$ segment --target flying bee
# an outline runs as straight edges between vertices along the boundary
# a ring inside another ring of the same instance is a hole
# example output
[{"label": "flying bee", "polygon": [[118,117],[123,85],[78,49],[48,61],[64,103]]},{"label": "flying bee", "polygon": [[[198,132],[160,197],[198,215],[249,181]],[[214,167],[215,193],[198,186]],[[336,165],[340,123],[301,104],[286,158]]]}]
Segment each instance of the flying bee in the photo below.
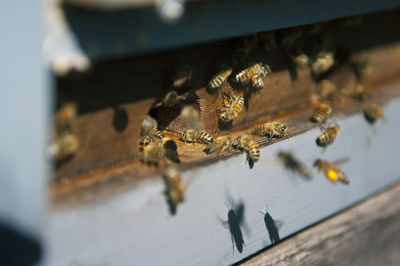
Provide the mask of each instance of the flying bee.
[{"label": "flying bee", "polygon": [[296,172],[306,179],[310,179],[312,176],[307,166],[298,160],[290,153],[284,152],[282,151],[278,153],[278,159],[282,162],[285,167],[286,168],[294,172]]},{"label": "flying bee", "polygon": [[318,123],[324,123],[330,116],[332,112],[332,109],[330,105],[325,103],[321,103],[314,111],[312,115],[310,120],[313,122]]},{"label": "flying bee", "polygon": [[[163,172],[163,179],[166,187],[165,192],[164,192],[167,198],[168,203],[171,205],[170,208],[172,210],[176,209],[176,206],[178,204],[183,202],[185,198],[186,186],[182,180],[179,169],[176,166],[170,165]],[[173,214],[177,211],[175,210],[170,212]]]},{"label": "flying bee", "polygon": [[277,48],[277,44],[276,39],[274,33],[274,31],[269,31],[271,32],[260,33],[258,38],[259,38],[262,47],[267,51],[275,51]]},{"label": "flying bee", "polygon": [[247,85],[250,81],[252,82],[252,86],[259,89],[265,87],[260,85],[260,80],[262,81],[265,76],[269,73],[271,73],[271,69],[270,68],[267,64],[257,63],[251,63],[247,68],[240,72],[235,76],[234,81],[243,85]]},{"label": "flying bee", "polygon": [[338,180],[343,183],[345,184],[349,184],[349,180],[346,174],[337,167],[335,163],[332,163],[324,160],[318,159],[316,159],[313,165],[318,171],[322,173],[333,183],[334,183]]},{"label": "flying bee", "polygon": [[65,133],[58,137],[55,143],[49,147],[48,152],[49,156],[55,160],[57,162],[63,161],[63,160],[67,159],[72,156],[76,153],[79,147],[79,142],[78,138],[74,135],[69,133]]},{"label": "flying bee", "polygon": [[370,94],[366,89],[364,85],[360,83],[357,83],[351,92],[351,94],[352,98],[353,98],[361,102],[362,102],[370,98]]},{"label": "flying bee", "polygon": [[57,132],[61,133],[70,132],[72,123],[75,119],[77,115],[77,107],[75,103],[74,103],[68,102],[70,103],[64,103],[60,108],[56,115],[55,121]]},{"label": "flying bee", "polygon": [[313,74],[318,75],[319,75],[328,71],[334,64],[334,56],[332,52],[320,52],[314,60],[311,65],[311,70]]},{"label": "flying bee", "polygon": [[250,169],[252,169],[254,165],[254,163],[258,161],[260,158],[260,150],[259,146],[253,139],[250,135],[245,135],[243,136],[239,136],[236,140],[233,146],[241,150],[245,150],[247,155],[246,160],[248,162]]},{"label": "flying bee", "polygon": [[186,143],[208,143],[213,142],[213,140],[212,136],[203,130],[201,131],[197,131],[193,129],[188,129],[182,133],[182,140]]},{"label": "flying bee", "polygon": [[164,147],[158,143],[152,143],[145,146],[144,145],[143,152],[143,156],[142,158],[143,162],[148,164],[151,165],[153,164],[157,166],[160,161],[164,159],[165,159],[166,153]]},{"label": "flying bee", "polygon": [[356,55],[351,56],[350,61],[351,65],[353,66],[354,72],[358,80],[362,80],[363,78],[368,76],[370,75],[372,71],[371,66],[368,60],[364,55],[358,54]]},{"label": "flying bee", "polygon": [[221,108],[217,108],[217,114],[219,118],[220,119],[224,122],[227,123],[231,121],[238,116],[241,111],[242,111],[244,104],[244,100],[243,96],[235,96],[233,93],[229,94],[225,92],[222,93],[223,101],[223,105]]},{"label": "flying bee", "polygon": [[382,118],[383,116],[383,111],[381,107],[375,104],[369,103],[364,109],[363,114],[364,112],[364,116],[366,119],[370,124],[374,124],[378,118]]},{"label": "flying bee", "polygon": [[229,148],[231,145],[231,140],[230,136],[220,136],[215,139],[213,143],[208,144],[206,148],[203,151],[208,154],[211,154],[217,152],[217,155]]},{"label": "flying bee", "polygon": [[225,66],[224,66],[222,70],[213,76],[208,85],[208,89],[209,88],[213,90],[217,90],[224,86],[224,84],[225,84],[232,73],[233,69],[232,66],[227,65]]},{"label": "flying bee", "polygon": [[309,58],[304,52],[299,49],[296,49],[294,53],[291,56],[292,59],[295,65],[299,68],[304,68],[308,67],[309,63]]},{"label": "flying bee", "polygon": [[287,132],[288,126],[284,123],[283,123],[275,121],[271,122],[265,123],[261,125],[256,129],[256,133],[259,135],[268,137],[269,139],[276,138],[280,138],[284,136]]},{"label": "flying bee", "polygon": [[200,114],[193,106],[189,105],[183,108],[180,114],[183,120],[189,128],[198,131],[200,130]]},{"label": "flying bee", "polygon": [[324,79],[320,81],[318,85],[319,92],[322,98],[324,99],[333,100],[339,98],[341,93],[334,83],[327,79]]},{"label": "flying bee", "polygon": [[332,143],[336,138],[340,131],[340,129],[338,125],[336,124],[331,124],[327,127],[321,127],[321,129],[323,132],[316,140],[317,145],[323,147],[328,145]]},{"label": "flying bee", "polygon": [[192,70],[189,66],[185,65],[183,65],[173,77],[172,80],[172,86],[175,88],[179,88],[188,83],[192,77]]}]

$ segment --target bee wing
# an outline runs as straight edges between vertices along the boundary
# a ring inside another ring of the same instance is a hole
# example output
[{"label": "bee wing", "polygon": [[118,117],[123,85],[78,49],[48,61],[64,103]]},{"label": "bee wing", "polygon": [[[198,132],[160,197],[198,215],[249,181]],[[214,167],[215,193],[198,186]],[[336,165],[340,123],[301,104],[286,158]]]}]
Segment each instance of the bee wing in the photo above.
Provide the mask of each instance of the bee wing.
[{"label": "bee wing", "polygon": [[345,163],[349,162],[351,158],[349,157],[346,157],[333,161],[333,164],[338,165],[343,165]]}]

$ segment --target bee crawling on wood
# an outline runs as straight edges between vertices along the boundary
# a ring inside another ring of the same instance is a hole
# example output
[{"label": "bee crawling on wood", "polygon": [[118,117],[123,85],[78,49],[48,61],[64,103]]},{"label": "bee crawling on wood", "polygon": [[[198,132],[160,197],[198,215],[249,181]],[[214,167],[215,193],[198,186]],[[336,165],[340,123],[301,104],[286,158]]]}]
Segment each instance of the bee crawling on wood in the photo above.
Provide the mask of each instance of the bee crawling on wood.
[{"label": "bee crawling on wood", "polygon": [[186,186],[183,181],[181,177],[179,169],[176,166],[170,165],[163,172],[163,178],[165,185],[165,192],[164,192],[167,198],[168,203],[170,206],[170,210],[171,214],[175,214],[176,212],[176,207],[178,204],[183,202],[185,198]]},{"label": "bee crawling on wood", "polygon": [[248,135],[243,135],[245,136],[239,136],[233,144],[232,146],[237,149],[246,151],[247,156],[246,161],[248,162],[250,169],[252,169],[254,165],[260,158],[260,149],[258,144],[254,141],[252,136]]},{"label": "bee crawling on wood", "polygon": [[363,112],[366,119],[370,124],[374,124],[378,118],[383,118],[383,111],[381,107],[375,104],[370,103],[366,105]]},{"label": "bee crawling on wood", "polygon": [[208,85],[208,88],[212,90],[217,90],[223,87],[232,73],[233,69],[233,67],[225,63],[226,64],[223,64],[222,68],[218,73],[213,76]]},{"label": "bee crawling on wood", "polygon": [[278,153],[278,158],[288,170],[290,170],[299,174],[303,177],[309,180],[312,176],[309,170],[306,165],[301,162],[290,153],[282,151]]},{"label": "bee crawling on wood", "polygon": [[264,88],[263,80],[265,76],[269,73],[271,73],[271,69],[270,68],[267,64],[257,63],[251,63],[246,69],[238,73],[234,78],[235,82],[240,83],[243,85],[247,85],[250,81],[252,85],[255,89],[260,89]]},{"label": "bee crawling on wood", "polygon": [[220,136],[215,139],[213,143],[209,143],[205,149],[203,151],[208,154],[211,154],[217,152],[217,155],[229,148],[231,145],[231,137],[229,136]]},{"label": "bee crawling on wood", "polygon": [[261,125],[257,128],[255,133],[258,135],[268,137],[269,139],[276,138],[282,138],[287,132],[288,127],[285,123],[274,121],[272,122],[268,122]]},{"label": "bee crawling on wood", "polygon": [[182,117],[189,129],[183,132],[182,133],[182,140],[186,143],[208,143],[213,142],[213,139],[211,135],[203,130],[199,130],[200,128],[200,116],[197,110],[192,106],[187,106],[182,110],[181,115]]},{"label": "bee crawling on wood", "polygon": [[332,113],[332,109],[330,105],[325,103],[321,103],[314,111],[310,119],[312,122],[319,123],[323,123],[329,118]]},{"label": "bee crawling on wood", "polygon": [[329,127],[321,127],[321,129],[323,132],[316,140],[317,145],[320,146],[324,147],[332,143],[333,143],[340,131],[340,129],[338,125],[336,124],[331,124],[327,126]]},{"label": "bee crawling on wood", "polygon": [[[313,165],[318,171],[322,173],[333,183],[334,183],[339,180],[341,182],[345,184],[349,184],[349,180],[346,174],[337,167],[336,164],[342,163],[339,161],[332,163],[328,161],[317,159],[314,163]],[[348,160],[347,158],[342,162],[344,162]]]},{"label": "bee crawling on wood", "polygon": [[334,55],[332,52],[328,51],[329,52],[320,52],[314,60],[311,65],[311,70],[313,74],[318,75],[322,74],[328,71],[334,64],[335,63],[334,59]]},{"label": "bee crawling on wood", "polygon": [[143,147],[155,142],[155,140],[159,140],[165,137],[162,131],[157,130],[158,123],[155,119],[149,116],[148,116],[143,120],[141,130],[141,137],[139,141],[140,146],[143,150]]},{"label": "bee crawling on wood", "polygon": [[217,114],[219,119],[226,123],[230,122],[231,121],[237,117],[242,110],[244,105],[244,100],[243,96],[235,96],[232,92],[229,94],[225,92],[222,93],[223,101],[223,105],[221,108],[217,108]]}]

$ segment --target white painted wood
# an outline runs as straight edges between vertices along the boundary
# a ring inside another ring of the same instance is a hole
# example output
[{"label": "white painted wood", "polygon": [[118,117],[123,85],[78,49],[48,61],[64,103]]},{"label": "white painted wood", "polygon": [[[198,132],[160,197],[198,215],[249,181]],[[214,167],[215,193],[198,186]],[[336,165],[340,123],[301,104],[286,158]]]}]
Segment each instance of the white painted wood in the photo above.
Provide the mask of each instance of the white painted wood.
[{"label": "white painted wood", "polygon": [[[184,172],[183,177],[189,184],[186,201],[180,205],[176,216],[170,216],[163,193],[163,184],[161,179],[147,181],[129,191],[105,200],[62,212],[51,213],[48,222],[47,246],[48,250],[47,265],[125,265],[227,265],[238,261],[271,244],[260,210],[265,211],[266,203],[273,218],[283,221],[283,225],[279,232],[281,237],[286,237],[384,188],[398,180],[400,167],[397,156],[400,145],[397,139],[400,134],[400,127],[397,116],[400,112],[400,100],[396,99],[387,104],[384,109],[388,122],[378,121],[374,130],[365,120],[361,113],[349,117],[337,118],[342,131],[335,142],[322,153],[322,149],[315,145],[315,139],[320,133],[318,128],[301,135],[275,144],[261,150],[261,160],[250,170],[245,162],[245,154],[207,166]],[[351,160],[342,166],[342,170],[350,177],[350,185],[332,184],[323,176],[312,169],[313,177],[309,182],[285,170],[276,159],[276,155],[280,150],[291,151],[311,168],[313,161],[317,158],[334,160],[350,156]],[[227,220],[229,196],[237,203],[242,200],[245,207],[245,216],[248,232],[242,226],[245,245],[241,254],[235,248],[233,254],[230,231],[222,225],[221,220]]]}]

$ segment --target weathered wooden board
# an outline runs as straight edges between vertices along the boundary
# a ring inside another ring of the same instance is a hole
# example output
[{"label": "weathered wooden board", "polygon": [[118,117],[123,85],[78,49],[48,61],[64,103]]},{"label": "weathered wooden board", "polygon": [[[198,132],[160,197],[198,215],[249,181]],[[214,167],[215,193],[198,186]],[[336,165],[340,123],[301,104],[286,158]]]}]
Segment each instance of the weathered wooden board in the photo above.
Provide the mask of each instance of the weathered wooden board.
[{"label": "weathered wooden board", "polygon": [[375,265],[398,265],[400,260],[399,246],[400,240],[399,222],[400,220],[400,183],[393,187],[380,193],[353,207],[329,219],[311,227],[246,261],[240,265],[250,265],[254,266],[259,265],[298,265]]},{"label": "weathered wooden board", "polygon": [[[323,153],[315,144],[315,139],[320,133],[318,128],[269,146],[261,150],[261,159],[252,170],[248,169],[244,154],[198,168],[193,168],[183,173],[183,177],[188,186],[186,202],[179,206],[175,216],[170,216],[163,192],[163,183],[161,179],[150,179],[124,192],[102,200],[59,212],[50,213],[48,227],[46,244],[48,248],[47,259],[49,265],[69,265],[73,264],[106,265],[225,265],[237,262],[271,244],[261,212],[267,210],[274,219],[282,221],[283,225],[279,231],[280,238],[284,238],[398,181],[400,167],[396,156],[400,147],[397,140],[400,130],[398,115],[400,111],[400,99],[393,99],[384,108],[388,122],[378,121],[374,130],[365,120],[361,113],[336,119],[341,128],[341,132],[334,144]],[[290,151],[310,167],[313,161],[319,157],[330,160],[336,160],[350,156],[350,161],[342,166],[343,171],[350,177],[350,185],[333,184],[313,170],[313,180],[306,181],[294,174],[285,170],[275,157],[280,150]],[[244,207],[244,215],[247,227],[241,227],[245,245],[241,254],[232,245],[231,236],[223,221],[227,219],[228,209],[242,203]]]}]

